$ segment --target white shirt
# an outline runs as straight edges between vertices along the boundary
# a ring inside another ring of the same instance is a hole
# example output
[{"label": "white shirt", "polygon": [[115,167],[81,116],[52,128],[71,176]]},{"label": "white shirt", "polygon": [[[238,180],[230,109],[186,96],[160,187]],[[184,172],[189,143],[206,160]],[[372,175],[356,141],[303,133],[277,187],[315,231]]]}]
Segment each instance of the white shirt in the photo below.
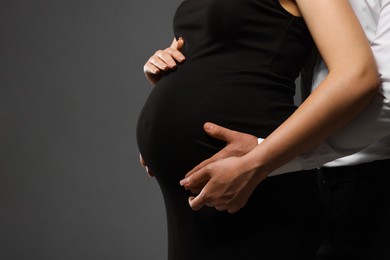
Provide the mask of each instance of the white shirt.
[{"label": "white shirt", "polygon": [[[379,71],[381,84],[380,89],[367,108],[345,127],[338,131],[315,149],[298,157],[270,174],[270,176],[305,169],[313,169],[321,166],[332,167],[351,165],[390,158],[390,0],[349,0],[370,42]],[[315,68],[313,82],[313,90],[324,78],[328,72],[323,60]]]}]

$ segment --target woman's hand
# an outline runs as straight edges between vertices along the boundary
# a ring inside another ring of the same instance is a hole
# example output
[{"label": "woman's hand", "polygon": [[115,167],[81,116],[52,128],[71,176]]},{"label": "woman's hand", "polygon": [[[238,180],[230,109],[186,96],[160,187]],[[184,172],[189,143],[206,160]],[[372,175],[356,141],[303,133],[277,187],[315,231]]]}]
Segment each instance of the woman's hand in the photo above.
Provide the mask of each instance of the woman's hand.
[{"label": "woman's hand", "polygon": [[152,56],[149,59],[144,66],[144,71],[146,78],[153,84],[151,85],[156,85],[159,80],[161,79],[163,71],[167,71],[176,68],[177,62],[181,63],[185,60],[185,56],[180,52],[184,44],[184,40],[180,37],[178,40],[174,39],[170,47],[163,50],[159,50]]}]

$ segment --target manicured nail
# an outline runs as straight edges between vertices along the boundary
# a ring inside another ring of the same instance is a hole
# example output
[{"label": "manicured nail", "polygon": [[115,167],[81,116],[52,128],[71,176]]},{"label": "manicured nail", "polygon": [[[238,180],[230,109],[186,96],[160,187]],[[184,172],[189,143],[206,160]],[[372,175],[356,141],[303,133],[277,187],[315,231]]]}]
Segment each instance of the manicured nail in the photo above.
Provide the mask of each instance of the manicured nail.
[{"label": "manicured nail", "polygon": [[181,186],[185,185],[189,183],[189,178],[186,178],[182,180],[181,179],[180,184]]}]

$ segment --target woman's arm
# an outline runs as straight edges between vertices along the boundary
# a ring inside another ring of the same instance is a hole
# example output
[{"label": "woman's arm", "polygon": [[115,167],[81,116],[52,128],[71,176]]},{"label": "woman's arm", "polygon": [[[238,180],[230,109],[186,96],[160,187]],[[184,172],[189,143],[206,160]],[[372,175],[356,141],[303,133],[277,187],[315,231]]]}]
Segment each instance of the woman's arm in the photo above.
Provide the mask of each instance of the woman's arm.
[{"label": "woman's arm", "polygon": [[218,204],[219,209],[234,212],[243,206],[256,186],[271,172],[300,154],[315,146],[358,114],[369,102],[377,90],[379,81],[376,67],[368,41],[354,13],[347,0],[295,0],[306,22],[321,55],[329,68],[329,74],[322,83],[296,111],[296,112],[259,145],[243,157],[226,159],[210,164],[196,172],[181,182],[182,185],[189,189],[193,186],[197,186],[202,182],[208,181],[199,195],[195,198],[190,198],[190,204],[193,209],[198,209],[207,203],[213,205]]}]

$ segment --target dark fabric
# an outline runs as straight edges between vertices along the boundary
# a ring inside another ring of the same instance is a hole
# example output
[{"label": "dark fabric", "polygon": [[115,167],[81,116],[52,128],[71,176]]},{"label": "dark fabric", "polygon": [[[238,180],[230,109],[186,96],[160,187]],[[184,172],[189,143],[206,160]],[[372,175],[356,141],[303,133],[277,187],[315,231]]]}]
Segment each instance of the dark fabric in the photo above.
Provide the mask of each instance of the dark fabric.
[{"label": "dark fabric", "polygon": [[295,17],[285,11],[277,0],[186,0],[179,6],[174,19],[174,33],[176,37],[183,37],[185,41],[183,52],[187,60],[175,70],[166,74],[153,89],[144,106],[138,121],[137,138],[140,151],[151,169],[157,172],[170,172],[173,164],[177,165],[179,159],[181,167],[178,172],[185,172],[201,161],[221,149],[225,144],[208,137],[203,130],[203,125],[207,120],[238,131],[249,133],[259,137],[266,137],[292,114],[296,108],[293,101],[295,90],[295,80],[313,47],[313,41],[302,18]]},{"label": "dark fabric", "polygon": [[301,101],[303,102],[311,93],[312,88],[313,84],[313,74],[316,63],[319,61],[320,57],[319,53],[317,48],[313,48],[301,72],[300,77],[300,85]]},{"label": "dark fabric", "polygon": [[187,201],[190,194],[178,185],[186,172],[221,149],[225,144],[206,135],[203,129],[203,123],[210,121],[232,129],[265,138],[296,110],[293,100],[295,89],[294,82],[313,47],[313,42],[303,19],[290,14],[275,0],[186,0],[179,6],[174,19],[174,34],[176,38],[183,37],[185,42],[182,51],[187,60],[178,66],[176,70],[166,73],[150,94],[140,115],[137,128],[137,139],[140,151],[146,162],[157,178],[165,200],[168,222],[169,260],[214,259],[265,259],[270,260],[311,259],[318,246],[319,218],[318,188],[311,173],[298,173],[287,176],[270,178],[256,190],[249,204],[241,211],[233,215],[207,208],[197,212],[191,210]]},{"label": "dark fabric", "polygon": [[213,208],[205,208],[195,212],[189,206],[187,200],[189,194],[178,185],[167,184],[160,173],[155,175],[162,187],[167,210],[168,230],[169,260],[220,260],[224,259],[235,260],[257,260],[261,259],[274,260],[311,260],[314,256],[318,249],[322,238],[322,227],[324,212],[320,202],[320,194],[316,181],[316,174],[312,171],[287,174],[268,178],[259,185],[244,208],[233,214],[218,211]]},{"label": "dark fabric", "polygon": [[326,168],[321,169],[319,175],[319,184],[322,192],[327,213],[327,230],[324,242],[315,260],[390,260],[390,160],[382,160],[353,166]]}]

